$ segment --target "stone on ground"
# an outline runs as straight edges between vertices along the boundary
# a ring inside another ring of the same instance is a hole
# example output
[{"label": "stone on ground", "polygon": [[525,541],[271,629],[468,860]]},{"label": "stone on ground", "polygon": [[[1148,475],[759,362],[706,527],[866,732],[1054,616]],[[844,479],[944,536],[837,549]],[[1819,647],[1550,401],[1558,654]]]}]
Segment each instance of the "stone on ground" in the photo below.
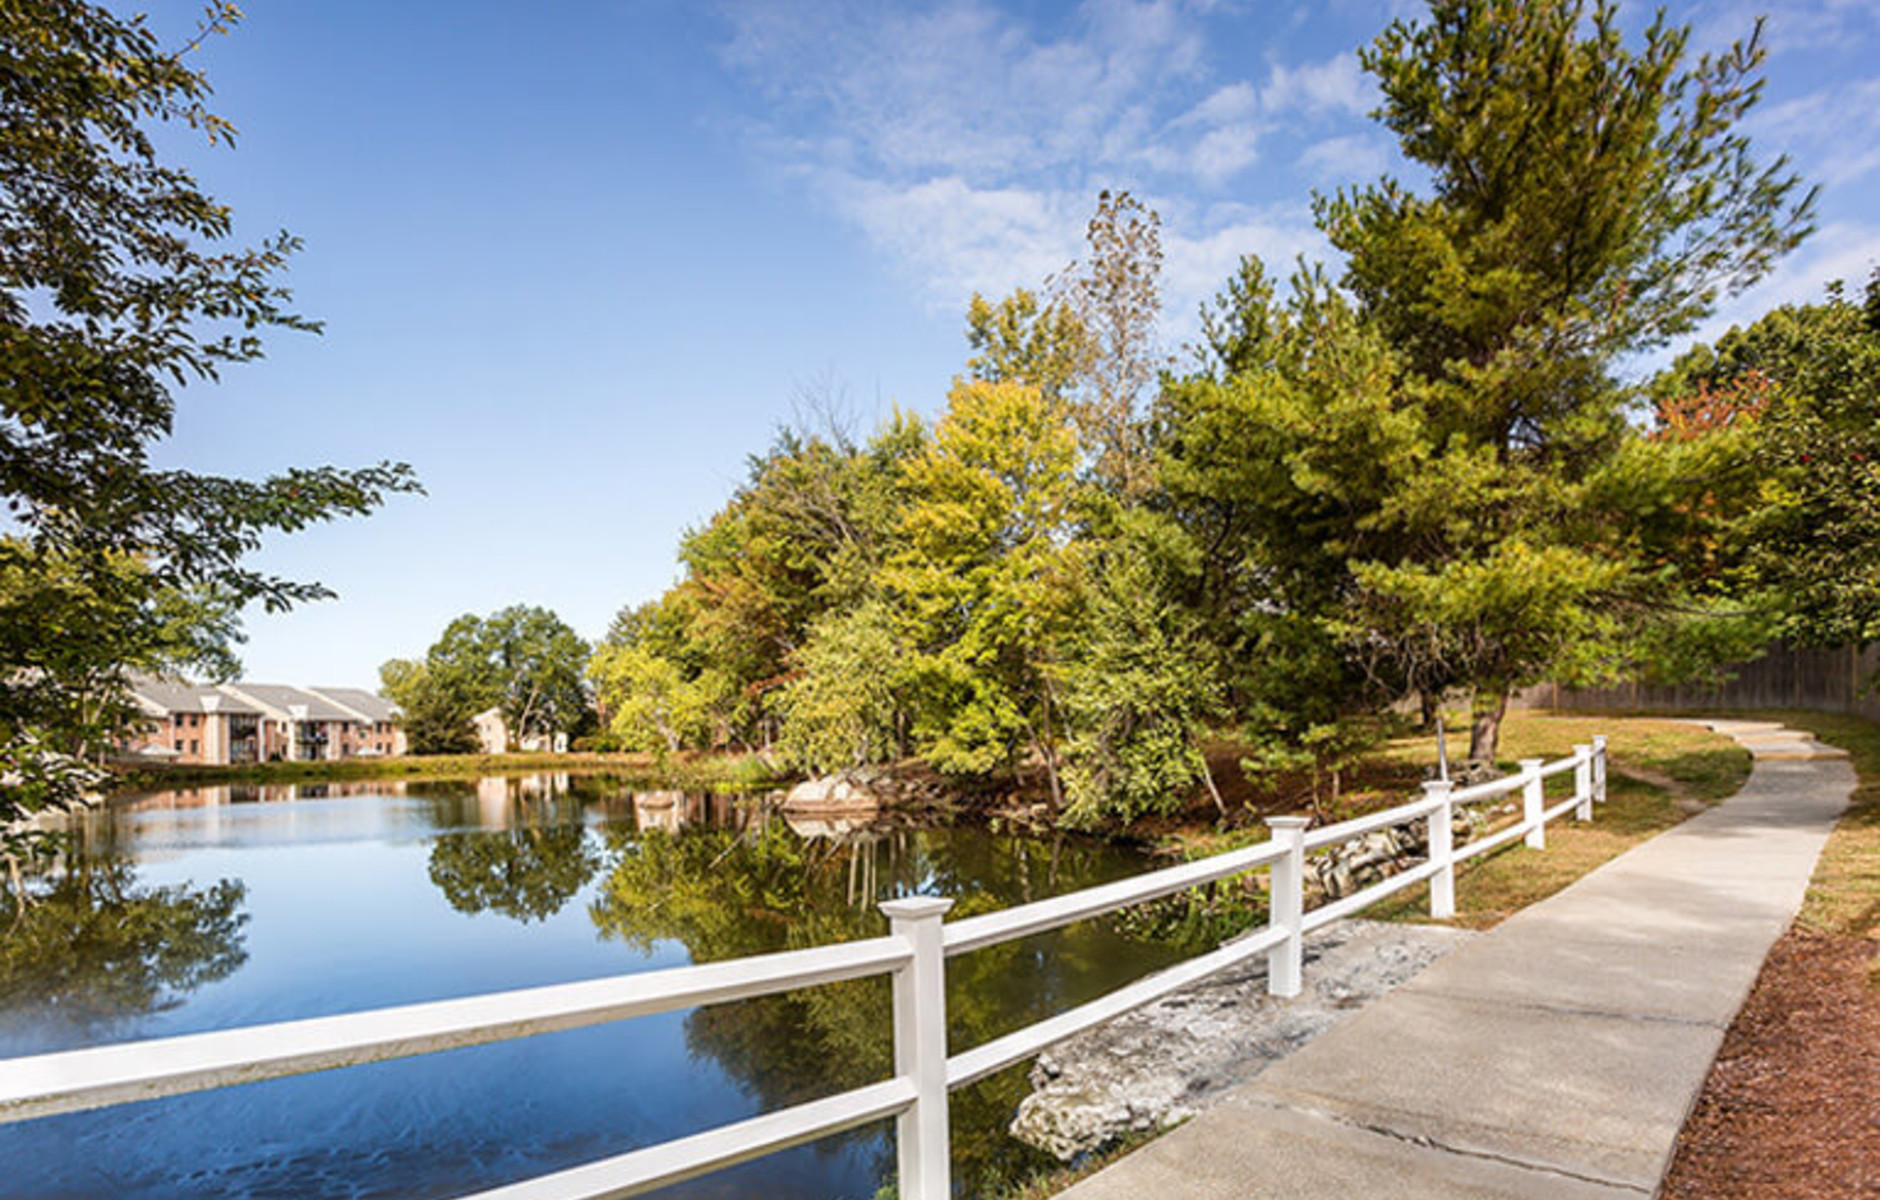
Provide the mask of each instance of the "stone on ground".
[{"label": "stone on ground", "polygon": [[1475,935],[1462,929],[1347,920],[1314,932],[1305,941],[1305,990],[1294,1000],[1277,1000],[1267,994],[1264,959],[1225,971],[1041,1054],[1031,1073],[1033,1091],[1021,1104],[1010,1131],[1022,1140],[1066,1160],[1129,1135],[1174,1126],[1219,1101],[1233,1089],[1399,985]]}]

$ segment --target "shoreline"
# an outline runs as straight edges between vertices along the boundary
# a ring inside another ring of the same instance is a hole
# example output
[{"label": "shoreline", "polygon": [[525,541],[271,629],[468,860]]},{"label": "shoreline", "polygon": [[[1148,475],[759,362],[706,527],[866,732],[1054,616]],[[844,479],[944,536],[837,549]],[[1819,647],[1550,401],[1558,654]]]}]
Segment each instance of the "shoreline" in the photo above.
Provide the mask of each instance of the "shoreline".
[{"label": "shoreline", "polygon": [[626,778],[662,789],[744,791],[764,790],[788,784],[793,776],[775,771],[754,754],[673,756],[662,761],[655,755],[583,752],[450,755],[237,764],[121,765],[111,768],[113,777],[100,792],[101,802],[155,790],[239,784],[310,783],[387,780],[448,780],[573,771]]}]

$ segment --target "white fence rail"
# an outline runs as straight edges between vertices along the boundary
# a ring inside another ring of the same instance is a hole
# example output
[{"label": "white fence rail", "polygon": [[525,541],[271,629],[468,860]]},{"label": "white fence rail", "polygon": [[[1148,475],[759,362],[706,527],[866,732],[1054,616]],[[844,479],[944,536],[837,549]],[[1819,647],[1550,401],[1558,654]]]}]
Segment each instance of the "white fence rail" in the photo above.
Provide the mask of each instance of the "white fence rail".
[{"label": "white fence rail", "polygon": [[[592,1200],[629,1196],[891,1116],[897,1119],[899,1194],[902,1200],[950,1200],[947,1093],[1229,966],[1264,954],[1271,994],[1299,994],[1303,934],[1427,879],[1433,918],[1455,915],[1455,864],[1519,838],[1544,850],[1546,824],[1570,811],[1587,821],[1606,794],[1606,740],[1602,736],[1559,761],[1525,760],[1513,776],[1456,791],[1446,780],[1426,783],[1423,799],[1309,832],[1304,817],[1268,818],[1272,837],[1258,845],[1015,908],[946,924],[950,900],[915,896],[881,904],[892,926],[888,937],[585,982],[0,1061],[0,1124],[588,1026],[633,1017],[882,974],[892,975],[895,1075],[886,1081],[697,1134],[481,1193],[467,1200]],[[1076,1008],[951,1057],[946,1052],[945,959],[1262,868],[1270,870],[1268,927]],[[1427,861],[1327,905],[1303,908],[1306,855],[1372,832],[1427,819]],[[1454,808],[1520,792],[1523,816],[1512,826],[1459,847],[1452,844]],[[1550,807],[1545,805],[1545,779],[1569,771],[1575,775],[1571,794]]]}]

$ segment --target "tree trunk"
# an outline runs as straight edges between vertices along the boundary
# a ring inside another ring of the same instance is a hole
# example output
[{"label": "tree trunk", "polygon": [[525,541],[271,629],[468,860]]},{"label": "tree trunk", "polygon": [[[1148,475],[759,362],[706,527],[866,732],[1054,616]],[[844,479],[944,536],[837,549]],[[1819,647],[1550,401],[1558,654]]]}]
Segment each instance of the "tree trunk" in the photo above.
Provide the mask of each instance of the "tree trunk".
[{"label": "tree trunk", "polygon": [[676,754],[680,751],[683,743],[676,729],[669,724],[664,718],[656,715],[654,719],[655,726],[666,742],[669,753]]},{"label": "tree trunk", "polygon": [[1062,796],[1052,719],[1053,696],[1047,679],[1043,688],[1042,719],[1043,723],[1042,738],[1034,737],[1043,758],[1048,777],[1050,793],[1050,815],[1054,823],[1062,810]]},{"label": "tree trunk", "polygon": [[1472,716],[1469,758],[1471,762],[1491,765],[1496,761],[1501,723],[1506,711],[1509,695],[1507,684],[1477,684],[1471,705]]},{"label": "tree trunk", "polygon": [[1047,735],[1046,739],[1036,742],[1046,770],[1049,787],[1049,814],[1054,821],[1062,810],[1062,794],[1056,752]]},{"label": "tree trunk", "polygon": [[1224,819],[1227,814],[1227,810],[1222,796],[1212,776],[1211,771],[1204,752],[1199,752],[1201,757],[1200,766],[1202,776],[1210,796],[1219,815]]},{"label": "tree trunk", "polygon": [[16,910],[14,923],[15,927],[24,917],[28,907],[27,891],[20,865],[15,856],[9,853],[4,855],[11,887],[14,893]]},{"label": "tree trunk", "polygon": [[1434,731],[1441,707],[1442,695],[1440,690],[1419,689],[1419,704],[1420,728],[1426,732]]}]

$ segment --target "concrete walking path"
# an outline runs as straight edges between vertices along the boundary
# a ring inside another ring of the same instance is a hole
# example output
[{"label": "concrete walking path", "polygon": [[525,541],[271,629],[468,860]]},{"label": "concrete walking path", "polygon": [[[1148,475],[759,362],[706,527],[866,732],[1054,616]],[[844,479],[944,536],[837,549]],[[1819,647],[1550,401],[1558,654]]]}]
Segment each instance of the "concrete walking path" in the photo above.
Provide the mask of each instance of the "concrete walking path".
[{"label": "concrete walking path", "polygon": [[1737,795],[1633,849],[1448,955],[1411,981],[1268,1069],[1215,1107],[1061,1194],[1068,1200],[1348,1200],[1356,1196],[1438,1200],[1636,1200],[1654,1195],[1727,1028],[1753,985],[1766,954],[1798,910],[1820,850],[1853,790],[1856,776],[1843,753],[1767,723],[1714,721],[1757,756],[1749,781]]}]

